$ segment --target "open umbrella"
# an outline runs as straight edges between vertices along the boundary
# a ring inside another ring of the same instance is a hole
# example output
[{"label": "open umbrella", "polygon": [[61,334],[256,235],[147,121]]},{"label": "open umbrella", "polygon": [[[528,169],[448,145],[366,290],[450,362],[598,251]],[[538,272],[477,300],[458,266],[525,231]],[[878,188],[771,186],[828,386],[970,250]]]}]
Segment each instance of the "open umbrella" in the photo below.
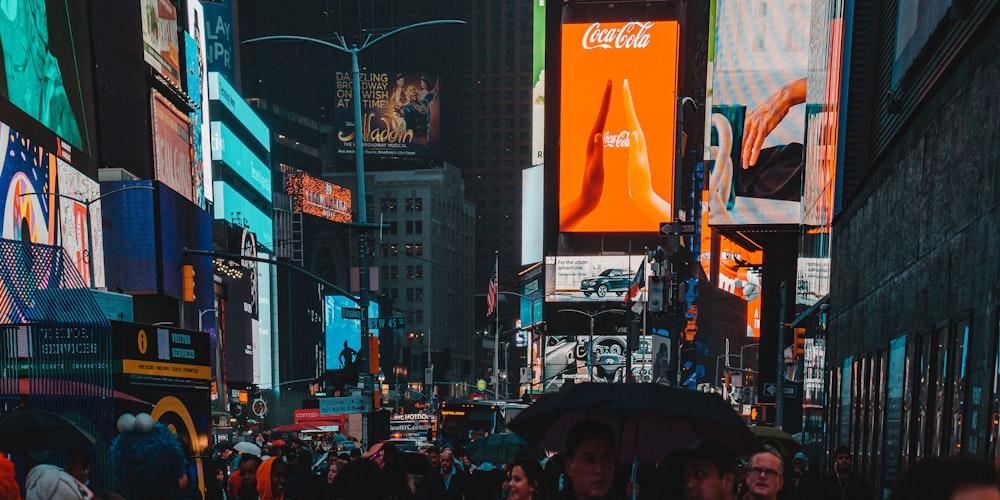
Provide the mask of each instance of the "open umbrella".
[{"label": "open umbrella", "polygon": [[8,452],[81,448],[93,445],[96,440],[92,435],[82,429],[73,422],[58,414],[38,409],[24,408],[17,408],[0,416],[0,450]]},{"label": "open umbrella", "polygon": [[517,456],[532,449],[519,435],[512,433],[496,433],[475,440],[468,445],[465,450],[471,462],[478,464],[488,462],[496,465],[512,463]]},{"label": "open umbrella", "polygon": [[234,450],[243,453],[259,456],[261,455],[261,448],[255,444],[247,441],[243,441],[236,443],[233,447]]},{"label": "open umbrella", "polygon": [[603,421],[615,431],[619,462],[660,461],[673,451],[689,447],[702,438],[715,438],[724,443],[737,455],[752,453],[761,449],[761,444],[730,405],[718,395],[668,387],[657,384],[616,384],[582,383],[556,393],[543,395],[533,404],[521,412],[509,423],[508,428],[520,435],[530,445],[544,449],[562,451],[565,447],[567,432],[578,422],[588,419]]},{"label": "open umbrella", "polygon": [[786,458],[790,458],[801,449],[801,444],[794,436],[775,427],[757,425],[753,425],[750,429],[763,445],[770,445],[776,447],[781,454]]}]

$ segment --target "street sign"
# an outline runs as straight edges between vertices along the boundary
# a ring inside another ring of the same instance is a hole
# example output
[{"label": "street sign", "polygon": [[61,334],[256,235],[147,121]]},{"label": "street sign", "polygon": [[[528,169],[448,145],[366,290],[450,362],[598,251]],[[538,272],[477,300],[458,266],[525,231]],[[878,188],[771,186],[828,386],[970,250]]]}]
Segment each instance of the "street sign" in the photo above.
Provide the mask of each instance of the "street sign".
[{"label": "street sign", "polygon": [[361,320],[361,308],[354,308],[342,307],[341,310],[342,314],[342,318],[344,319]]},{"label": "street sign", "polygon": [[384,328],[392,329],[405,327],[405,317],[379,317],[377,318],[369,318],[369,328],[372,329],[386,329]]},{"label": "street sign", "polygon": [[[768,396],[774,397],[777,393],[777,388],[775,383],[764,383],[764,394]],[[796,394],[796,386],[784,385],[783,388],[784,397],[794,397]]]},{"label": "street sign", "polygon": [[682,223],[678,221],[676,222],[666,222],[660,223],[660,236],[681,235],[691,235],[695,234],[695,223]]},{"label": "street sign", "polygon": [[368,409],[366,404],[368,398],[361,396],[353,397],[337,397],[319,398],[319,408],[321,416],[338,415],[359,413],[363,413]]}]

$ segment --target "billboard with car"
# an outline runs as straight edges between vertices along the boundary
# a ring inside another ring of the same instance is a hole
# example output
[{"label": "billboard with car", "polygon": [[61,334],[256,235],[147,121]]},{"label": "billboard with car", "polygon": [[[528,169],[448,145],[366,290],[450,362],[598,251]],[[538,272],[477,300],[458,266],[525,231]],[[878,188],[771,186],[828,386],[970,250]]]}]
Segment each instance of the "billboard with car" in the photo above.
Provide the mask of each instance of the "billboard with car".
[{"label": "billboard with car", "polygon": [[[624,301],[630,283],[645,257],[644,255],[632,255],[592,256],[546,256],[546,302],[575,302]],[[649,266],[642,266],[643,271],[648,273]],[[640,297],[645,291],[645,287],[639,291]]]}]

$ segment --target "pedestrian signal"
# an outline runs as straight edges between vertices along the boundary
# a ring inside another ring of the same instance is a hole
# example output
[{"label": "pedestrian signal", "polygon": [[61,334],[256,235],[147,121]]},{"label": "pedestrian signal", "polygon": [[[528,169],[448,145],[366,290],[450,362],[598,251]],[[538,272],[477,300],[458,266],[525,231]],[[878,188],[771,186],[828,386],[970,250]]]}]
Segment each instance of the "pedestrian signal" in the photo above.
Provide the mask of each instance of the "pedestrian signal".
[{"label": "pedestrian signal", "polygon": [[182,265],[182,300],[185,302],[195,302],[195,271],[193,265]]}]

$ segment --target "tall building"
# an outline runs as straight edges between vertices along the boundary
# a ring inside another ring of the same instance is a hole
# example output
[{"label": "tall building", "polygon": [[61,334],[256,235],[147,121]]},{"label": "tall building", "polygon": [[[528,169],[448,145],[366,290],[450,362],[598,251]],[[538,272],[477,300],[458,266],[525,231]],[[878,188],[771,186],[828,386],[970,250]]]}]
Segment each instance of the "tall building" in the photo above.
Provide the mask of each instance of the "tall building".
[{"label": "tall building", "polygon": [[[422,382],[428,350],[432,353],[436,382],[465,382],[472,373],[474,328],[473,319],[473,277],[467,270],[473,266],[475,211],[473,204],[466,199],[462,175],[458,168],[447,164],[440,168],[366,173],[367,202],[381,214],[385,229],[373,237],[371,265],[378,267],[378,293],[392,301],[396,313],[406,318],[406,328],[396,331],[395,345],[399,346],[391,361],[409,366],[409,382]],[[340,173],[331,180],[346,186],[353,186],[354,176]],[[387,360],[383,360],[383,370],[388,372]]]}]

